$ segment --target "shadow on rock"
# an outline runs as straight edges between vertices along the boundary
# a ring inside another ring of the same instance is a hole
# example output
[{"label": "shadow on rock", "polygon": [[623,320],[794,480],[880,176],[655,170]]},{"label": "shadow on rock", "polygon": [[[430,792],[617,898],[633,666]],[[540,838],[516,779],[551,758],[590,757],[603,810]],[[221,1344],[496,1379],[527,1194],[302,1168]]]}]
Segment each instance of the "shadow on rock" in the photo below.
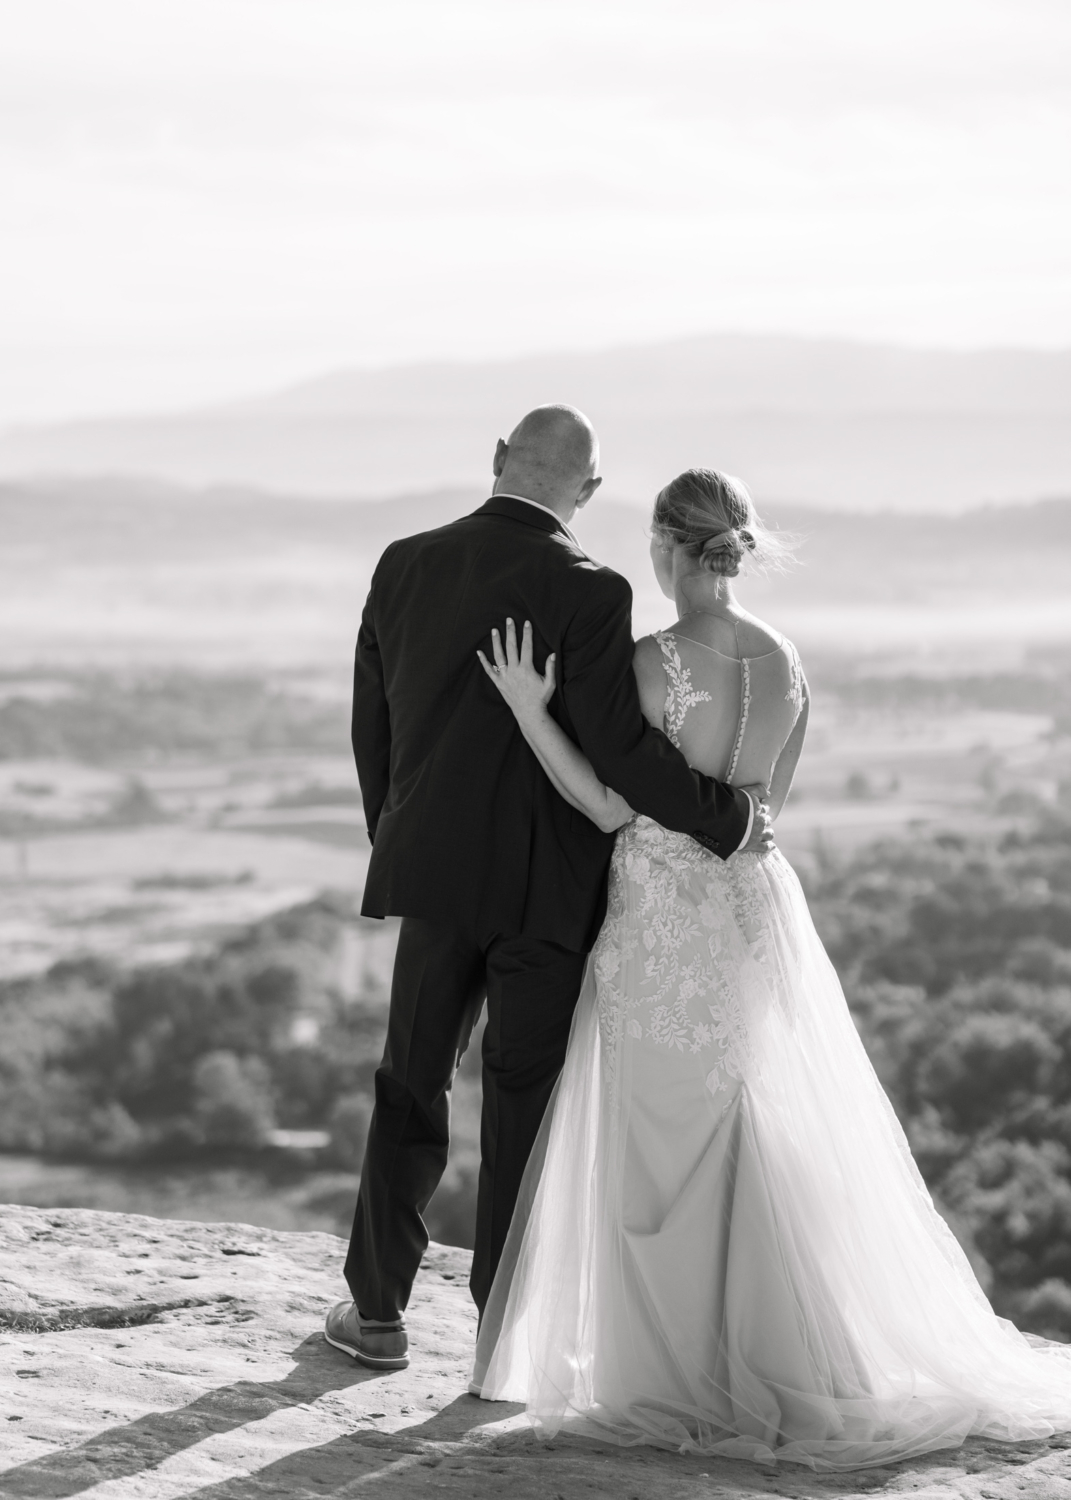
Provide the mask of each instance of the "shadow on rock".
[{"label": "shadow on rock", "polygon": [[[712,1482],[740,1500],[787,1493],[807,1500],[847,1500],[913,1480],[913,1487],[928,1481],[937,1492],[958,1495],[965,1476],[985,1477],[995,1500],[1003,1500],[1032,1487],[1026,1466],[1071,1442],[1067,1436],[1020,1445],[970,1439],[961,1449],[940,1451],[915,1460],[857,1472],[815,1473],[794,1464],[776,1469],[649,1448],[618,1449],[564,1433],[547,1443],[525,1428],[495,1432],[494,1426],[522,1412],[522,1405],[482,1402],[466,1394],[411,1426],[392,1433],[360,1426],[316,1447],[302,1447],[254,1471],[186,1492],[186,1500],[263,1500],[272,1495],[298,1500],[364,1493],[404,1498],[427,1486],[468,1496],[566,1494],[594,1488],[597,1493],[632,1496],[664,1491],[669,1480],[675,1494],[707,1494]],[[242,1381],[212,1390],[180,1409],[153,1414],[98,1434],[76,1447],[0,1472],[1,1500],[61,1500],[106,1481],[143,1474],[215,1433],[231,1431],[285,1408],[310,1404],[325,1395],[382,1377],[346,1360],[314,1334],[292,1351],[297,1365],[282,1381]]]},{"label": "shadow on rock", "polygon": [[[361,1487],[374,1478],[403,1495],[411,1494],[424,1470],[441,1468],[492,1471],[500,1457],[495,1436],[489,1433],[486,1442],[465,1443],[465,1439],[477,1429],[520,1413],[524,1405],[512,1403],[485,1403],[465,1394],[423,1422],[388,1435],[371,1428],[356,1429],[317,1447],[299,1449],[249,1474],[191,1491],[184,1500],[264,1500],[264,1496],[279,1495],[291,1500],[304,1500],[305,1496],[329,1497],[347,1492],[356,1483]],[[510,1435],[522,1438],[530,1448],[538,1447],[531,1433]]]},{"label": "shadow on rock", "polygon": [[331,1349],[318,1332],[303,1341],[292,1353],[298,1364],[284,1379],[273,1382],[242,1381],[207,1392],[186,1406],[172,1411],[150,1413],[124,1426],[107,1429],[79,1445],[0,1472],[0,1495],[5,1500],[39,1496],[39,1500],[63,1500],[101,1482],[139,1474],[211,1435],[261,1420],[280,1409],[311,1403],[326,1394],[382,1377],[382,1373],[360,1367]]},{"label": "shadow on rock", "polygon": [[521,1500],[586,1493],[637,1500],[655,1495],[702,1498],[715,1490],[727,1500],[758,1500],[762,1497],[794,1496],[798,1500],[858,1500],[875,1493],[926,1484],[926,1494],[960,1500],[965,1475],[983,1475],[997,1484],[981,1492],[995,1500],[1017,1500],[1025,1489],[1041,1497],[1051,1491],[1023,1483],[1022,1468],[1050,1451],[1047,1442],[1014,1445],[969,1441],[963,1448],[872,1469],[817,1473],[802,1465],[758,1466],[745,1461],[669,1452],[653,1447],[612,1447],[584,1437],[561,1434],[548,1443],[529,1431],[469,1435],[490,1421],[502,1420],[523,1408],[504,1405],[491,1407],[464,1396],[424,1423],[390,1435],[367,1429],[344,1435],[318,1447],[298,1450],[252,1473],[189,1492],[183,1500],[330,1500],[369,1494],[389,1500],[404,1500],[425,1490],[478,1500],[509,1495]]}]

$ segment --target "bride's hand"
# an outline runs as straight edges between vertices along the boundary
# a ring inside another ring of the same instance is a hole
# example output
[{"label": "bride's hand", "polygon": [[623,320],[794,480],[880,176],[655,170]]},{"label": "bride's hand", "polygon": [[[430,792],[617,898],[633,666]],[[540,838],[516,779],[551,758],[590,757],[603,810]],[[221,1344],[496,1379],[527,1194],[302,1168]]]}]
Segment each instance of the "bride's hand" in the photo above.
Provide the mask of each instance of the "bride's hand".
[{"label": "bride's hand", "polygon": [[521,722],[539,715],[549,702],[555,692],[555,653],[549,655],[542,675],[535,670],[533,659],[533,635],[531,622],[525,621],[519,653],[514,622],[507,618],[504,650],[498,629],[492,629],[492,648],[496,664],[492,665],[481,650],[476,653],[485,671]]}]

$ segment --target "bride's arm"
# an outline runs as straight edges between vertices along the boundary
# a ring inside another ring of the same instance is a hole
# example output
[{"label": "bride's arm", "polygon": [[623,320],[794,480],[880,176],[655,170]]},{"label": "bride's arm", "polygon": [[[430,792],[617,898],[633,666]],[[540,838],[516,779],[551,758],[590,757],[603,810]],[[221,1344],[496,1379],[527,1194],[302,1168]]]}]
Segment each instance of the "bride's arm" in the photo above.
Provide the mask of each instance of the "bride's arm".
[{"label": "bride's arm", "polygon": [[542,677],[534,668],[531,622],[525,622],[519,654],[513,620],[507,620],[504,652],[498,630],[491,631],[495,666],[478,650],[481,664],[512,710],[523,735],[556,790],[572,806],[583,813],[605,832],[613,832],[632,817],[632,810],[624,800],[600,781],[588,760],[546,710],[555,690],[554,655],[549,656]]},{"label": "bride's arm", "polygon": [[769,793],[769,804],[771,816],[776,819],[787,800],[803,746],[809,713],[809,690],[805,678],[802,682],[802,707],[791,732],[777,760],[771,778]]}]

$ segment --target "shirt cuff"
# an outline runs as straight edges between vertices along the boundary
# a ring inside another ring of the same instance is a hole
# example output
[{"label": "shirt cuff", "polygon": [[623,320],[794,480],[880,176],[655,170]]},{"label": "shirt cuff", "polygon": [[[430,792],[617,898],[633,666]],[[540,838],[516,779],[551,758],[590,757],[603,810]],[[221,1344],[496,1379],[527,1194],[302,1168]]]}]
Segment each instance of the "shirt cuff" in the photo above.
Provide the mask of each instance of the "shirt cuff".
[{"label": "shirt cuff", "polygon": [[748,819],[745,831],[736,852],[744,848],[750,839],[754,824],[756,808],[756,800],[751,793],[745,791],[745,795],[748,799],[749,809]]}]

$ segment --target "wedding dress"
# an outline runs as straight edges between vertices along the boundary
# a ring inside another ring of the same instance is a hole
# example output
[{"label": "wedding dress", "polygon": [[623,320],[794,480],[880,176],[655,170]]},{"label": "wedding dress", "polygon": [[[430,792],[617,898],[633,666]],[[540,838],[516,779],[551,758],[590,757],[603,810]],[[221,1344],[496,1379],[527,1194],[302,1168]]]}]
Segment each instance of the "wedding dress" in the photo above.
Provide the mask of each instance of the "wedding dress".
[{"label": "wedding dress", "polygon": [[[829,1468],[875,1465],[959,1443],[971,1433],[1016,1441],[1071,1428],[1071,1349],[1025,1336],[993,1313],[960,1247],[936,1211],[853,1025],[838,979],[815,931],[799,882],[780,852],[717,857],[641,815],[619,831],[610,871],[608,915],[589,963],[563,1070],[530,1164],[478,1340],[474,1381],[484,1399],[525,1401],[531,1420],[549,1435],[563,1426],[605,1440]],[[669,683],[664,729],[684,751],[725,724],[725,693],[731,693],[726,780],[765,783],[801,707],[801,671],[793,646],[738,661],[666,632],[659,639]]]}]

